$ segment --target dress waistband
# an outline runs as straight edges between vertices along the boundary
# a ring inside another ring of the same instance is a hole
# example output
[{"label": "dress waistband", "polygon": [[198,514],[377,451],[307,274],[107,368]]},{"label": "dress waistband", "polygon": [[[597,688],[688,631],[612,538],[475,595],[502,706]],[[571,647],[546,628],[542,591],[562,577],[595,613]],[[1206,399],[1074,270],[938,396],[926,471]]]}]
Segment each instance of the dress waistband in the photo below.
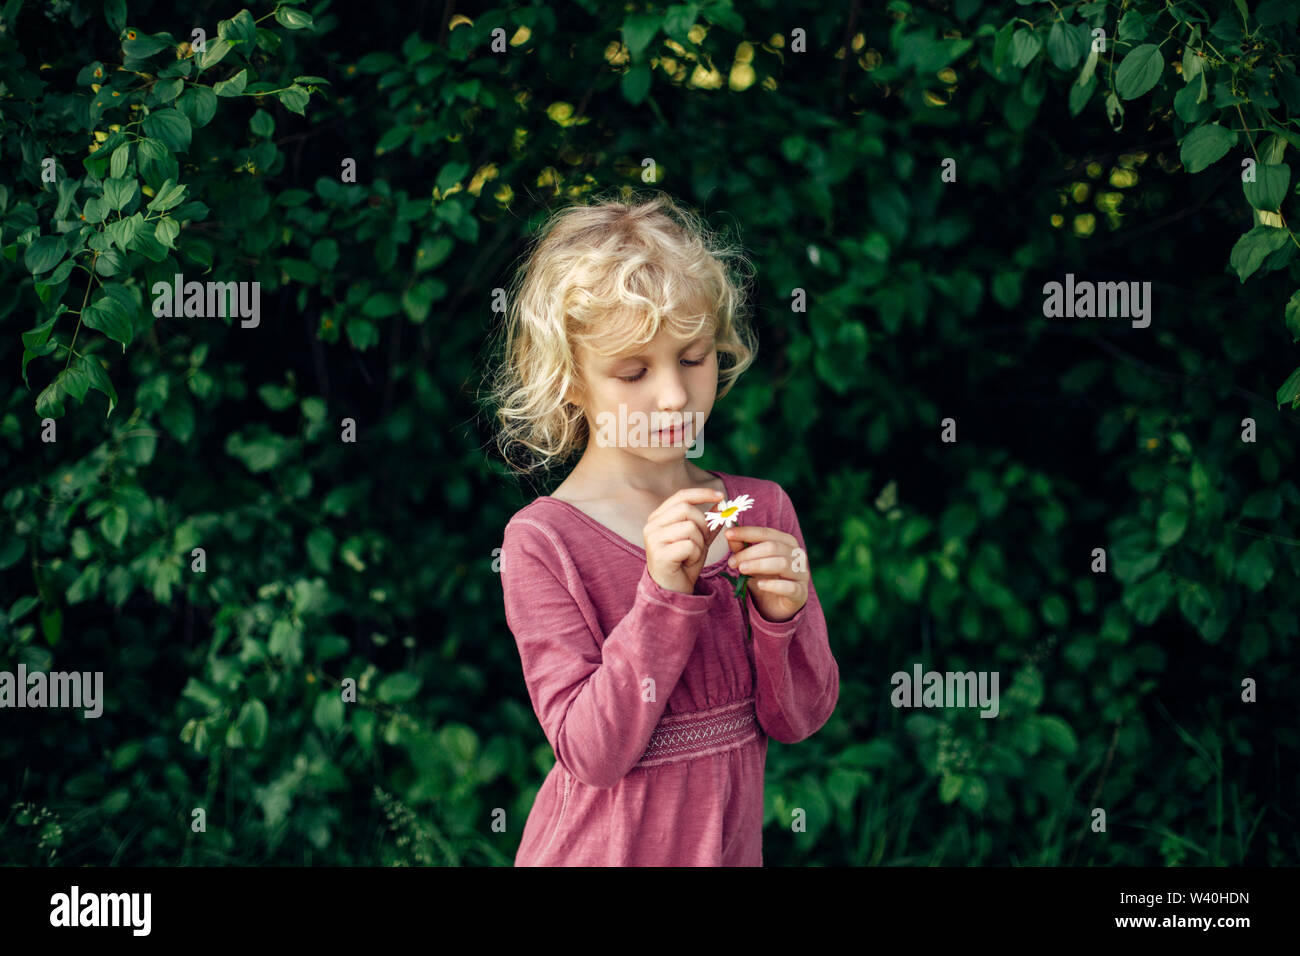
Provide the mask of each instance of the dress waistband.
[{"label": "dress waistband", "polygon": [[657,766],[724,752],[738,748],[759,738],[760,730],[756,713],[754,696],[703,711],[666,715],[660,719],[643,756],[633,769]]}]

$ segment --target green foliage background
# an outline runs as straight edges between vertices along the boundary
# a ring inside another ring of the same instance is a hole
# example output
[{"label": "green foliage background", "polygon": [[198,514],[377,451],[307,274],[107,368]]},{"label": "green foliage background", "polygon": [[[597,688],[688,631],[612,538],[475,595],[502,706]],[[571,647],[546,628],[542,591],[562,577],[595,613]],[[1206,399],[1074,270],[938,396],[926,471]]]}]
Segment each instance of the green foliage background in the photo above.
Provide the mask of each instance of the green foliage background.
[{"label": "green foliage background", "polygon": [[[506,520],[563,475],[516,482],[495,457],[481,387],[499,318],[494,301],[532,230],[554,206],[618,186],[668,190],[738,237],[756,264],[757,363],[713,413],[704,467],[779,480],[797,503],[843,684],[837,713],[812,739],[768,752],[766,864],[1295,864],[1298,853],[1296,453],[1300,267],[1288,147],[1300,148],[1297,2],[901,3],[834,8],[777,2],[478,6],[420,5],[6,0],[0,12],[0,366],[6,375],[0,424],[0,668],[105,671],[105,713],[0,710],[0,862],[28,864],[510,864],[537,787],[554,759],[528,703],[493,561]],[[1000,717],[890,707],[890,675],[912,667],[1001,672]],[[1043,319],[1042,284],[1076,279],[1151,282],[1155,312],[1147,330],[1118,319]],[[153,317],[152,284],[184,279],[261,282],[261,321]],[[181,47],[198,25],[208,33],[204,53]],[[359,680],[358,703],[341,703],[342,678]],[[790,832],[791,809],[806,810],[807,832]],[[1092,807],[1107,810],[1107,832],[1091,831]],[[955,419],[958,442],[940,441],[942,419]]]}]

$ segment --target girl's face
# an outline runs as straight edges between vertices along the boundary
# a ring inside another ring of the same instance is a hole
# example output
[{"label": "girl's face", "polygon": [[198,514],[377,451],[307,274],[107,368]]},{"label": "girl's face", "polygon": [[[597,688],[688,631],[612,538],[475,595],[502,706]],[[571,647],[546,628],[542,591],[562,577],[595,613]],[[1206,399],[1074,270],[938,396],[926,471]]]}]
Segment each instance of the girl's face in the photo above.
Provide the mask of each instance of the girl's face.
[{"label": "girl's face", "polygon": [[[586,390],[585,400],[581,404],[588,422],[591,445],[625,448],[638,457],[660,461],[684,456],[686,445],[698,435],[717,395],[718,370],[714,333],[707,328],[692,339],[680,339],[662,328],[652,341],[610,357],[600,356],[580,346],[579,361]],[[662,431],[676,426],[676,431]]]}]

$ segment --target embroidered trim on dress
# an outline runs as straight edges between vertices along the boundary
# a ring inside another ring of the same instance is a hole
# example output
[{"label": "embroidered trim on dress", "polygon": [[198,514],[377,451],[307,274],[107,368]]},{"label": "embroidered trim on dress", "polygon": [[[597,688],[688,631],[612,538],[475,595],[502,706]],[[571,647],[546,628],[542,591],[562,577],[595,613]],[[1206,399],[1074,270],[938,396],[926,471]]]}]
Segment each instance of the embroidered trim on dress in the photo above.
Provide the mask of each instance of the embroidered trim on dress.
[{"label": "embroidered trim on dress", "polygon": [[708,710],[683,714],[672,714],[662,717],[651,738],[644,754],[633,769],[655,766],[701,757],[736,749],[757,739],[760,733],[753,696]]}]

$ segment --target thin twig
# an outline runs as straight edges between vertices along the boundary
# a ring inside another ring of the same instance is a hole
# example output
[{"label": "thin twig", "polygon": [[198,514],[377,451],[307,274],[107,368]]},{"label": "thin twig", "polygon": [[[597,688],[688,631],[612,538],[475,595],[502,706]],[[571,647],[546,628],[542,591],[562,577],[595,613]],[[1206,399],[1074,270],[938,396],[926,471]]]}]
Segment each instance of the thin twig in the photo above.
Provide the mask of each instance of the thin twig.
[{"label": "thin twig", "polygon": [[[1098,781],[1088,802],[1088,807],[1095,807],[1102,791],[1117,744],[1122,721],[1117,718],[1115,722],[1113,734]],[[1088,831],[1080,830],[1076,838],[1074,847],[1069,860],[1066,865],[1073,866],[1084,835]]]}]

